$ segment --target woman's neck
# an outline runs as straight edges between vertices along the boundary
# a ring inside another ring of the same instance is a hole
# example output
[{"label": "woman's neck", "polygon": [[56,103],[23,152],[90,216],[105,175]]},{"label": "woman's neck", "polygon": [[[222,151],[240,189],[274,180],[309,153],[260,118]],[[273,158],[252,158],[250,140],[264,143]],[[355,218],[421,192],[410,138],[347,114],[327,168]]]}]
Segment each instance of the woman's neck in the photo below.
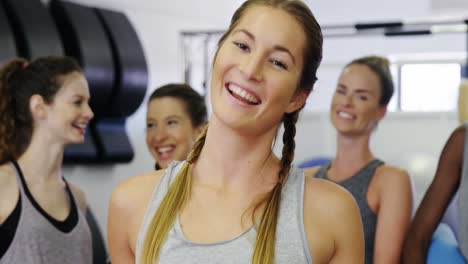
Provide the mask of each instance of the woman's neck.
[{"label": "woman's neck", "polygon": [[43,183],[57,180],[61,180],[61,169],[64,151],[64,146],[58,143],[52,144],[44,140],[33,137],[30,144],[26,150],[18,160],[18,162],[28,182]]},{"label": "woman's neck", "polygon": [[333,166],[339,171],[344,170],[352,171],[360,169],[374,158],[369,146],[370,137],[369,135],[355,136],[342,135],[338,134],[337,137],[337,146],[336,157],[333,162]]},{"label": "woman's neck", "polygon": [[272,152],[272,143],[276,130],[273,130],[260,136],[245,135],[241,135],[236,131],[220,122],[212,120],[208,129],[205,144],[194,168],[194,180],[200,184],[209,185],[213,188],[221,189],[234,192],[242,190],[247,190],[255,187],[268,185],[277,181],[277,176],[279,168],[279,162]]}]

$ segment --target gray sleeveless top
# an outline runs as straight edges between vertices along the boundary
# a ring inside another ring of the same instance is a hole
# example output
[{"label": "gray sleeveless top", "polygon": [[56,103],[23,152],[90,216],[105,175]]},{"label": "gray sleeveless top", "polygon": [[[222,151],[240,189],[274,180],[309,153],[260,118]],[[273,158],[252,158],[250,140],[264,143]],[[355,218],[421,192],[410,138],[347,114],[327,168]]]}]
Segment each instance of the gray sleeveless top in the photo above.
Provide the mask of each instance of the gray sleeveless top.
[{"label": "gray sleeveless top", "polygon": [[459,194],[457,203],[458,207],[458,218],[459,222],[458,231],[458,238],[460,246],[460,249],[466,259],[468,260],[468,123],[465,123],[465,137],[464,150],[463,165],[460,185],[458,191]]},{"label": "gray sleeveless top", "polygon": [[[373,263],[373,259],[375,236],[377,220],[377,217],[368,205],[366,196],[370,182],[378,166],[382,165],[384,163],[377,159],[375,159],[365,166],[357,173],[350,178],[347,179],[340,182],[335,182],[348,190],[354,197],[358,205],[363,225],[365,245],[365,264],[369,264]],[[327,175],[327,172],[330,167],[331,163],[328,163],[320,168],[314,177],[330,180]]]},{"label": "gray sleeveless top", "polygon": [[[214,243],[195,243],[185,239],[178,219],[169,232],[161,251],[158,263],[164,264],[183,263],[201,263],[246,264],[251,262],[256,234],[256,230],[252,227],[235,238]],[[276,263],[298,264],[303,263],[312,263],[307,240],[305,233],[303,219],[304,173],[297,169],[292,169],[282,192],[276,235],[275,259]],[[136,264],[141,262],[141,253],[150,222],[165,194],[184,163],[172,162],[162,177],[158,186],[156,186],[146,211],[143,222],[138,235],[136,246]]]},{"label": "gray sleeveless top", "polygon": [[70,190],[69,193],[71,200],[71,210],[76,210],[78,214],[78,221],[71,231],[65,232],[59,230],[35,208],[28,196],[23,182],[20,176],[21,171],[12,164],[12,168],[16,173],[17,180],[20,192],[21,209],[20,216],[13,240],[4,255],[0,260],[0,264],[11,264],[15,263],[28,264],[88,264],[92,263],[92,257],[91,234],[87,223],[85,217],[76,206],[76,201]]}]

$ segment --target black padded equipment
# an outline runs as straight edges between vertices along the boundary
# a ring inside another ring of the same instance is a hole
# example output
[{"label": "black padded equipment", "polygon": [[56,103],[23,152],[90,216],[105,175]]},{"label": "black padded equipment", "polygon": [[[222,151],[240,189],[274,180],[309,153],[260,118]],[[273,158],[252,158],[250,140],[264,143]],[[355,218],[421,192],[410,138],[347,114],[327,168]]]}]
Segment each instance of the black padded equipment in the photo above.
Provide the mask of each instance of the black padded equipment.
[{"label": "black padded equipment", "polygon": [[13,32],[5,11],[2,5],[2,2],[0,2],[0,66],[17,56],[16,47]]},{"label": "black padded equipment", "polygon": [[134,152],[133,150],[125,129],[125,118],[111,118],[107,119],[101,119],[93,126],[97,141],[97,145],[99,153],[99,163],[128,162],[132,160],[134,156]]},{"label": "black padded equipment", "polygon": [[12,27],[15,38],[19,57],[20,56],[31,60],[40,57],[52,55],[64,56],[64,52],[56,26],[49,13],[46,7],[42,4],[40,0],[2,0],[6,12]]},{"label": "black padded equipment", "polygon": [[147,89],[148,77],[146,62],[142,48],[137,35],[129,21],[125,15],[121,13],[107,10],[95,9],[106,31],[111,48],[114,60],[115,72],[115,80],[109,102],[109,107],[102,118],[97,119],[94,125],[94,133],[98,142],[99,157],[100,163],[113,162],[128,162],[133,159],[134,153],[125,128],[125,118],[133,113],[141,104],[143,100]]},{"label": "black padded equipment", "polygon": [[146,62],[142,47],[136,33],[127,17],[121,13],[107,10],[95,9],[106,30],[108,38],[112,48],[112,52],[114,57],[116,77],[110,100],[110,106],[109,110],[105,115],[109,117],[127,117],[137,110],[144,98],[146,92],[148,80],[148,75]]}]

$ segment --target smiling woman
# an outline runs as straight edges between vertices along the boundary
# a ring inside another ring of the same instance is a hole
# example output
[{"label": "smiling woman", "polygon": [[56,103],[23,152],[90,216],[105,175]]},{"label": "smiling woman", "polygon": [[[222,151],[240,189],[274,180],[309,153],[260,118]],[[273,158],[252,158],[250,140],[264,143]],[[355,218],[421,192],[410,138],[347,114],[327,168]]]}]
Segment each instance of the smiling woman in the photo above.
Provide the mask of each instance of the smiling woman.
[{"label": "smiling woman", "polygon": [[[322,57],[322,37],[320,27],[309,9],[301,0],[247,0],[234,13],[229,29],[221,38],[214,58],[210,89],[213,113],[208,126],[202,132],[185,161],[171,164],[166,170],[133,177],[120,184],[113,192],[109,209],[108,238],[112,263],[251,263],[260,264],[283,263],[363,263],[362,229],[356,204],[348,192],[330,182],[304,177],[303,172],[292,168],[291,164],[294,158],[296,121],[316,80],[316,72]],[[271,148],[280,124],[284,125],[282,157],[276,157]],[[340,220],[346,218],[346,223]]]},{"label": "smiling woman", "polygon": [[174,160],[181,161],[186,159],[197,137],[201,132],[207,120],[207,113],[204,98],[188,85],[184,84],[168,84],[156,89],[150,96],[147,109],[146,130],[146,140],[149,150],[156,162],[155,169],[165,169]]},{"label": "smiling woman", "polygon": [[308,169],[306,173],[318,178],[329,180],[342,186],[352,193],[358,204],[364,228],[365,248],[365,263],[399,263],[402,252],[403,239],[410,223],[412,206],[412,193],[409,176],[407,172],[399,168],[385,164],[374,156],[369,145],[371,135],[373,131],[385,115],[388,104],[393,94],[393,84],[387,59],[379,56],[369,56],[354,60],[345,67],[340,75],[332,101],[330,115],[332,123],[337,132],[337,149],[336,158],[331,162],[321,167],[315,167]]},{"label": "smiling woman", "polygon": [[0,158],[0,263],[91,263],[91,236],[85,217],[86,203],[83,192],[62,177],[61,168],[65,144],[82,143],[86,127],[93,114],[88,104],[90,95],[87,83],[80,68],[72,59],[64,57],[46,57],[29,62],[23,59],[16,59],[6,64],[0,71]]}]

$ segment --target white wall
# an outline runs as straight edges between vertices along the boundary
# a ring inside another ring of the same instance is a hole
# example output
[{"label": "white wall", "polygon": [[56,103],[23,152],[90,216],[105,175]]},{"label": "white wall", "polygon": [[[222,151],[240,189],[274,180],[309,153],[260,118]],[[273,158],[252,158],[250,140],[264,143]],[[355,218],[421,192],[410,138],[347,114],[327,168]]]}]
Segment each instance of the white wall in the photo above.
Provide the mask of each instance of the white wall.
[{"label": "white wall", "polygon": [[[179,31],[201,29],[206,30],[226,28],[232,13],[241,0],[200,0],[196,1],[184,0],[161,1],[137,0],[130,1],[120,0],[75,0],[74,2],[103,7],[125,12],[128,16],[139,34],[148,62],[150,76],[149,93],[157,86],[169,82],[182,81]],[[451,130],[457,125],[456,116],[452,114],[412,114],[390,113],[380,125],[373,138],[372,145],[376,154],[388,162],[407,168],[412,174],[422,192],[432,176],[441,149]],[[328,105],[331,93],[342,65],[351,59],[369,53],[389,54],[422,51],[465,51],[466,37],[449,35],[433,37],[414,37],[402,39],[387,39],[376,37],[325,40],[324,61],[319,73],[320,80],[308,104]],[[118,183],[129,176],[152,170],[153,162],[146,148],[144,137],[145,105],[128,119],[127,130],[136,152],[135,158],[131,163],[109,166],[75,166],[66,168],[64,174],[84,190],[105,234],[108,201],[112,190]],[[416,19],[433,15],[430,0],[396,1],[373,0],[344,1],[340,0],[307,0],[320,23],[325,24],[336,24],[363,21],[380,21],[388,19]],[[326,113],[309,113],[303,115],[298,125],[296,162],[318,155],[333,155],[335,148],[334,133]]]}]

